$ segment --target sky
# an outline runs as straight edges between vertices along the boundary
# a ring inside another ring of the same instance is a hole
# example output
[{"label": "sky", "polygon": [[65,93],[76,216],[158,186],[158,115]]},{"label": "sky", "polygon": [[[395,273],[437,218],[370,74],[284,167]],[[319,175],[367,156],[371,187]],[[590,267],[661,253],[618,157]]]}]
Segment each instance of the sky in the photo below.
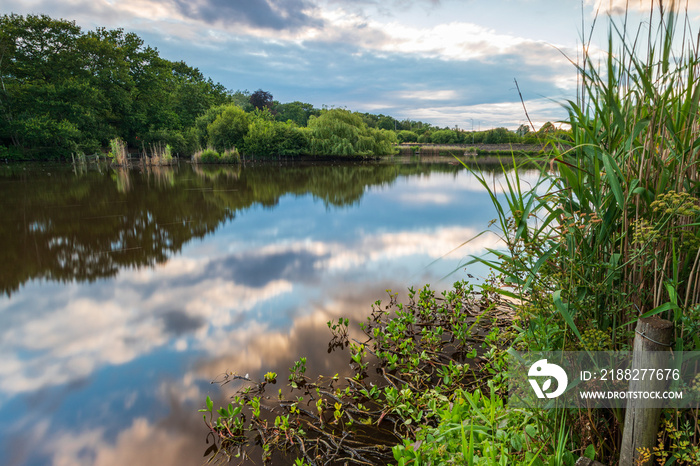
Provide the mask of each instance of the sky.
[{"label": "sky", "polygon": [[[528,122],[515,84],[516,80],[529,115],[536,128],[548,121],[561,121],[567,116],[562,104],[576,97],[576,69],[569,59],[576,61],[582,31],[589,32],[596,11],[618,17],[626,0],[209,0],[2,0],[2,13],[41,14],[73,20],[87,31],[101,26],[135,32],[166,59],[188,63],[231,90],[267,90],[280,102],[303,101],[318,107],[328,106],[428,122],[435,125],[480,130],[501,126],[513,129]],[[690,21],[700,22],[700,0],[689,0]],[[652,1],[628,0],[632,12],[641,10]]]}]

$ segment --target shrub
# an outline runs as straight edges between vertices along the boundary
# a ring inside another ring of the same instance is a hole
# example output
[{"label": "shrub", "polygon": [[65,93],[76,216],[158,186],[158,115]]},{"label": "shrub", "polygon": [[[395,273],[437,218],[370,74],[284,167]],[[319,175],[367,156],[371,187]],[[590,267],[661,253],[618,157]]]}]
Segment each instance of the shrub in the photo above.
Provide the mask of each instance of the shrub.
[{"label": "shrub", "polygon": [[198,151],[193,155],[192,159],[194,163],[211,164],[235,164],[240,162],[240,154],[236,148],[228,149],[221,154],[212,148],[207,148],[207,149]]},{"label": "shrub", "polygon": [[197,151],[193,156],[193,163],[219,163],[220,157],[219,153],[213,149],[208,148],[203,150]]},{"label": "shrub", "polygon": [[23,160],[23,155],[21,149],[12,146],[8,147],[0,145],[0,159],[11,160]]},{"label": "shrub", "polygon": [[230,164],[235,164],[240,163],[241,158],[239,152],[236,148],[232,148],[234,149],[229,149],[224,151],[221,155],[219,163]]},{"label": "shrub", "polygon": [[234,105],[227,105],[222,112],[212,123],[207,126],[207,131],[209,143],[216,150],[221,151],[231,147],[236,147],[243,144],[244,137],[247,135],[249,128],[249,119],[246,113],[240,108]]}]

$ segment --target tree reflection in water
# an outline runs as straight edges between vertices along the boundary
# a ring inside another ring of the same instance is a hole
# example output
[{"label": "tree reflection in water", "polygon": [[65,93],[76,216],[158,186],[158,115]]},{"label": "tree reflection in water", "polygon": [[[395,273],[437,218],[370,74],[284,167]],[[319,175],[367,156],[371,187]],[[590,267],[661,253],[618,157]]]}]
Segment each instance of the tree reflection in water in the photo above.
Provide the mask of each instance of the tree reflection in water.
[{"label": "tree reflection in water", "polygon": [[3,227],[0,231],[0,262],[6,265],[0,272],[0,290],[9,296],[32,278],[59,281],[88,281],[115,276],[120,268],[146,267],[161,263],[191,240],[214,232],[223,222],[234,219],[237,212],[257,204],[269,207],[276,206],[282,196],[311,194],[329,206],[348,206],[357,203],[369,187],[393,183],[400,176],[422,175],[432,171],[457,172],[465,168],[457,165],[415,163],[395,164],[337,163],[311,167],[307,164],[266,164],[242,167],[238,166],[201,167],[182,164],[178,167],[148,167],[144,169],[111,169],[106,166],[73,172],[70,166],[6,166],[0,172],[3,195]]}]

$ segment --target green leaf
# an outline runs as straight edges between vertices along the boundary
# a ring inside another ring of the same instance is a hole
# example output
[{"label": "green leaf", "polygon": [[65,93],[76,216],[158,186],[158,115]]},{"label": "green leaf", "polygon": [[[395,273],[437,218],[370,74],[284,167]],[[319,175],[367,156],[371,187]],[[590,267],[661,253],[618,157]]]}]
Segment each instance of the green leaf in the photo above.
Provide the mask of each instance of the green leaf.
[{"label": "green leaf", "polygon": [[617,164],[610,154],[603,152],[602,157],[606,172],[606,176],[619,208],[622,209],[624,205],[624,197],[623,192],[619,183],[620,179],[623,179],[622,174]]},{"label": "green leaf", "polygon": [[213,407],[213,402],[210,397],[211,396],[207,396],[206,399],[206,403],[207,409],[208,411],[212,411]]},{"label": "green leaf", "polygon": [[557,310],[562,316],[579,340],[581,340],[581,335],[575,324],[571,314],[570,313],[568,304],[564,304],[561,298],[561,290],[558,290],[553,293],[553,301],[555,306]]},{"label": "green leaf", "polygon": [[521,452],[523,448],[523,439],[521,435],[517,433],[513,433],[510,440],[510,443],[514,451],[519,452]]},{"label": "green leaf", "polygon": [[642,315],[637,319],[633,319],[633,320],[622,325],[620,327],[626,326],[635,322],[640,318],[647,318],[668,310],[675,310],[680,308],[677,305],[671,302],[667,302],[647,312]]},{"label": "green leaf", "polygon": [[665,287],[669,295],[669,301],[674,304],[677,303],[677,294],[676,289],[671,282],[665,282]]},{"label": "green leaf", "polygon": [[526,427],[525,425],[525,431],[527,434],[531,439],[535,439],[537,435],[537,428],[531,425],[527,425]]}]

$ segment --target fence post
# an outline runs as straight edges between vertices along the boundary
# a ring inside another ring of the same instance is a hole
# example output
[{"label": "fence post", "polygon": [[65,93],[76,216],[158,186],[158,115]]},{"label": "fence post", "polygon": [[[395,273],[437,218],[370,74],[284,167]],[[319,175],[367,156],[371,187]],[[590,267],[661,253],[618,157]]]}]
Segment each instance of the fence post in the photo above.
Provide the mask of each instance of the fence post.
[{"label": "fence post", "polygon": [[[638,399],[628,399],[626,404],[625,419],[619,466],[634,466],[639,454],[638,448],[647,448],[652,452],[656,442],[662,408],[649,408],[650,400]],[[673,322],[655,317],[638,319],[633,346],[633,354],[632,369],[643,369],[662,368],[661,363],[664,359],[661,353],[670,349],[673,333]],[[667,380],[630,380],[629,391],[634,392],[641,390],[662,391],[666,389]]]},{"label": "fence post", "polygon": [[607,466],[602,463],[584,457],[580,457],[575,464],[575,466]]}]

